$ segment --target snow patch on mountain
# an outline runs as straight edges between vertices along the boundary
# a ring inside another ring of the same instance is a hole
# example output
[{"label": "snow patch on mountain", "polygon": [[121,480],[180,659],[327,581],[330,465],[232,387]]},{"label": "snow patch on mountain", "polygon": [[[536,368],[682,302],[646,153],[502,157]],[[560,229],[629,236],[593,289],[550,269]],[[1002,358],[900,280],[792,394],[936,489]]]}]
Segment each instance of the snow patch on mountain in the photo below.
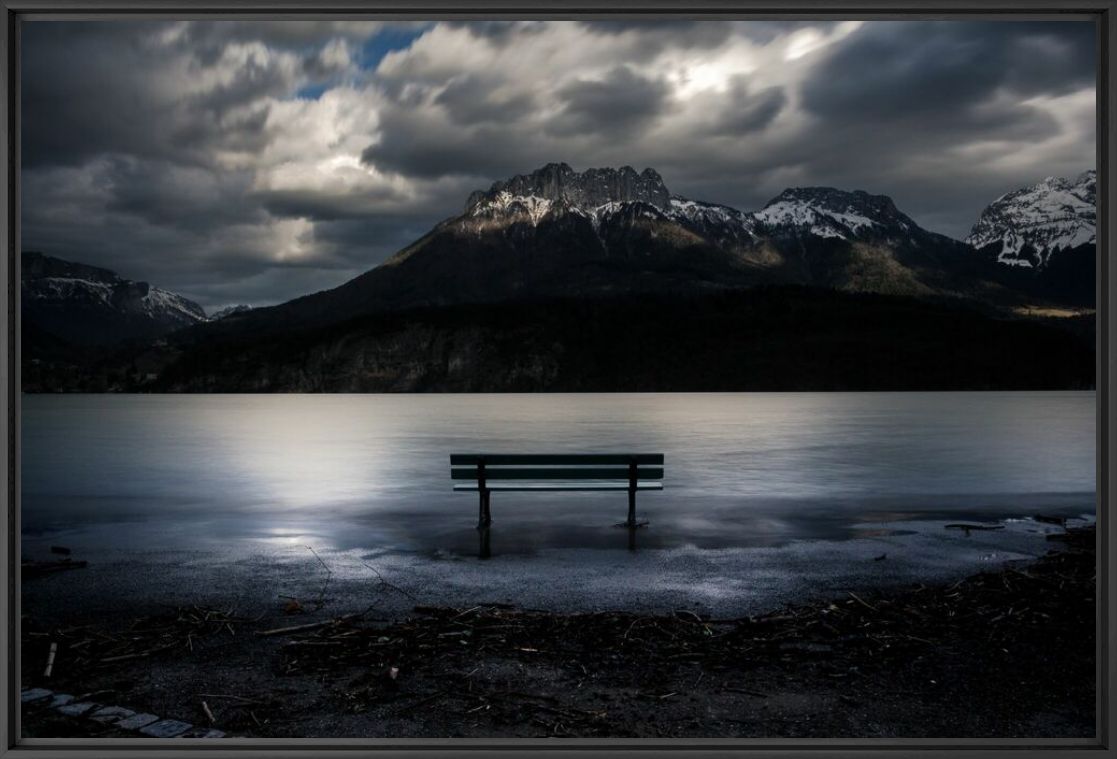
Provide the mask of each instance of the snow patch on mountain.
[{"label": "snow patch on mountain", "polygon": [[35,286],[23,288],[22,296],[24,300],[40,301],[53,300],[78,300],[88,303],[99,303],[111,306],[112,287],[109,283],[70,277],[41,277],[33,280]]},{"label": "snow patch on mountain", "polygon": [[149,287],[148,292],[139,299],[139,307],[142,312],[154,318],[179,320],[184,324],[188,324],[207,320],[204,310],[195,303],[176,293],[156,287]]},{"label": "snow patch on mountain", "polygon": [[208,321],[216,321],[238,314],[247,312],[252,310],[252,306],[245,304],[238,304],[229,306],[219,309],[208,316]]},{"label": "snow patch on mountain", "polygon": [[755,214],[746,213],[728,206],[691,200],[678,196],[673,196],[670,201],[669,218],[697,229],[719,232],[733,236],[750,239],[757,238]]},{"label": "snow patch on mountain", "polygon": [[125,336],[147,329],[166,331],[193,325],[207,320],[204,310],[197,304],[178,294],[143,282],[125,279],[109,270],[29,252],[21,255],[21,299],[26,313],[53,314],[52,319],[70,313],[69,319],[81,329],[81,323],[106,319],[122,325]]},{"label": "snow patch on mountain", "polygon": [[1072,180],[1051,176],[1038,183],[1003,195],[984,210],[965,241],[976,248],[992,250],[1000,263],[1016,267],[1044,268],[1056,251],[1096,243],[1096,172],[1090,169]]},{"label": "snow patch on mountain", "polygon": [[916,230],[914,222],[897,210],[890,198],[861,191],[848,192],[824,187],[806,187],[787,189],[752,216],[761,227],[782,234],[807,234],[823,238],[856,239],[869,234],[876,235],[889,234],[898,238]]},{"label": "snow patch on mountain", "polygon": [[552,211],[552,200],[534,195],[514,195],[507,190],[501,190],[492,197],[481,200],[472,209],[472,215],[494,217],[498,215],[525,215],[533,226],[537,226],[540,221]]},{"label": "snow patch on mountain", "polygon": [[748,241],[756,238],[755,223],[752,215],[727,206],[691,200],[670,194],[658,173],[650,169],[638,173],[630,167],[589,169],[578,173],[563,163],[553,163],[531,173],[494,183],[490,190],[473,192],[466,204],[466,217],[509,223],[521,221],[537,226],[545,219],[571,214],[586,218],[600,235],[602,225],[621,215],[633,220],[639,219],[673,221],[694,230],[723,240]]},{"label": "snow patch on mountain", "polygon": [[821,237],[834,237],[845,239],[868,227],[876,225],[874,221],[857,213],[847,212],[842,213],[816,207],[802,200],[775,202],[755,214],[756,221],[773,226],[794,227],[807,230],[812,234]]}]

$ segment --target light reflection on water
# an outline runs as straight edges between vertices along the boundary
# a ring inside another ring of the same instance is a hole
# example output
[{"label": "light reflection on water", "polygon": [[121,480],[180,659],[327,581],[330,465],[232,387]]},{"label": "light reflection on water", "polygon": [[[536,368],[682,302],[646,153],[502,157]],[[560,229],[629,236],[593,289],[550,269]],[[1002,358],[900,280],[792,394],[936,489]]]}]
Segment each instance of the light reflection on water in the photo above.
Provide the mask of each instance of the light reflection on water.
[{"label": "light reflection on water", "polygon": [[[476,495],[451,493],[447,459],[452,452],[665,452],[666,491],[640,495],[637,509],[654,523],[636,537],[642,546],[727,547],[846,535],[859,523],[941,515],[992,516],[1046,511],[1092,513],[1095,487],[1095,398],[1092,392],[1032,393],[818,393],[521,395],[332,395],[28,396],[23,397],[23,523],[25,532],[78,527],[101,540],[176,544],[243,539],[288,542],[314,540],[350,547],[438,552],[477,552]],[[611,527],[626,515],[624,494],[498,494],[494,495],[494,550],[521,551],[567,546],[624,547],[627,536]]]}]

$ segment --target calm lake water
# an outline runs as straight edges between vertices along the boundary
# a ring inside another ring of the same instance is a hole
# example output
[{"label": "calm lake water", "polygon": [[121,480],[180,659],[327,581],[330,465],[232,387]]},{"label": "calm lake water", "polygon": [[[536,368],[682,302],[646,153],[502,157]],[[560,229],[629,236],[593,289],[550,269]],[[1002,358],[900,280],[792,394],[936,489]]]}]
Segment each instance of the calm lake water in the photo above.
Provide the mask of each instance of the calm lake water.
[{"label": "calm lake water", "polygon": [[[640,537],[649,546],[741,547],[847,534],[859,523],[928,517],[989,518],[1044,513],[1093,514],[1095,493],[1095,395],[1091,392],[990,393],[824,393],[497,395],[254,395],[24,396],[22,410],[24,535],[65,534],[72,542],[91,539],[138,548],[201,544],[239,539],[274,541],[315,539],[335,546],[449,552],[475,550],[476,495],[452,493],[448,461],[451,452],[663,452],[666,456],[665,491],[640,494],[637,509],[654,527]],[[531,551],[542,547],[616,545],[614,523],[625,518],[625,494],[496,494],[493,498],[493,520],[516,538],[503,541],[504,551]]]}]

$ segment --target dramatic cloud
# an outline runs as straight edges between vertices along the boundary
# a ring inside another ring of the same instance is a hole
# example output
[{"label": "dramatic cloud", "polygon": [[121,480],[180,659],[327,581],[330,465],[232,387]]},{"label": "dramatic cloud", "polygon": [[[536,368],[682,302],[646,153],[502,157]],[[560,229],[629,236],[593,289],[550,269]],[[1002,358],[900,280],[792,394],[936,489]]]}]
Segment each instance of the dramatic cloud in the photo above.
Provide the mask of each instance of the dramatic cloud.
[{"label": "dramatic cloud", "polygon": [[574,165],[655,167],[676,193],[752,210],[791,185],[828,185],[887,194],[927,228],[961,237],[992,198],[1048,175],[1070,176],[1095,165],[1095,45],[1093,24],[1080,21],[676,21],[380,23],[379,21],[26,22],[22,32],[22,247],[103,266],[183,292],[209,308],[240,302],[267,304],[330,287],[370,268],[461,208],[469,191],[556,160]]}]

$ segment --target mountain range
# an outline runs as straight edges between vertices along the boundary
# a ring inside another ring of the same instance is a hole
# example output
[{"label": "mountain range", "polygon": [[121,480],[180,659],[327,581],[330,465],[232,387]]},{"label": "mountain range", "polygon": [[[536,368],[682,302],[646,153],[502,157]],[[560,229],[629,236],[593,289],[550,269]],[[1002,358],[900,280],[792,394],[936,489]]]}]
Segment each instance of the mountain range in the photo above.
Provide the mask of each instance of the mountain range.
[{"label": "mountain range", "polygon": [[180,295],[144,282],[126,279],[107,269],[71,262],[34,252],[24,252],[21,257],[21,312],[23,321],[62,340],[80,345],[107,345],[133,339],[148,339],[206,321],[205,312],[199,305]]},{"label": "mountain range", "polygon": [[[876,308],[840,295],[874,294],[967,310],[975,319],[1000,318],[1024,307],[1082,307],[1092,305],[1095,235],[1094,172],[1071,181],[1052,179],[998,198],[982,214],[966,242],[923,230],[886,196],[821,187],[789,188],[754,213],[673,195],[657,171],[603,168],[577,172],[565,163],[551,163],[533,172],[502,180],[469,196],[461,213],[446,220],[377,267],[336,288],[266,308],[240,309],[230,318],[208,320],[194,303],[149,294],[166,292],[148,287],[143,296],[167,305],[166,311],[152,312],[152,334],[169,334],[174,356],[155,382],[162,389],[238,388],[223,362],[259,360],[270,366],[288,360],[290,345],[308,346],[327,331],[333,338],[359,321],[366,333],[390,323],[405,331],[417,323],[398,315],[452,309],[506,307],[532,310],[536,303],[609,301],[639,307],[634,299],[653,299],[665,309],[696,308],[695,298],[720,298],[721,308],[738,296],[787,287],[806,288],[791,300],[806,302],[820,292],[839,293],[838,309]],[[406,353],[410,368],[388,370],[393,378],[377,384],[383,356],[341,359],[376,364],[367,379],[345,387],[411,389],[405,377],[423,375],[425,362],[451,360],[429,355],[431,338],[425,343],[365,348]],[[68,298],[57,282],[66,277],[24,274],[24,292],[56,304]],[[68,340],[76,339],[29,307],[25,294],[25,322]],[[259,380],[248,383],[258,389],[331,385],[313,380]],[[165,329],[174,313],[182,313],[181,322]],[[496,378],[483,387],[505,385]],[[774,308],[780,299],[764,296]]]}]

